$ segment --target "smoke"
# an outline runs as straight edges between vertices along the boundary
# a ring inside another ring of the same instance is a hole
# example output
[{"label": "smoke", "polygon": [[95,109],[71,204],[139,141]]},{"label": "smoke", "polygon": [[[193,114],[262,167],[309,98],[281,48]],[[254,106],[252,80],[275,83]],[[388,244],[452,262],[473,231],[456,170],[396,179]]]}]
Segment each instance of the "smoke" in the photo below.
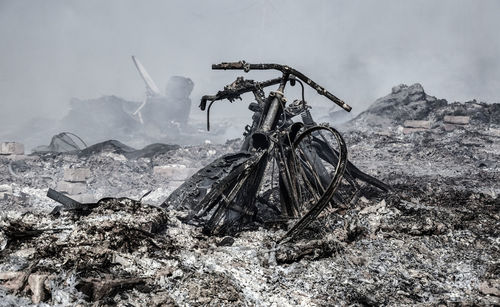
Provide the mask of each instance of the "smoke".
[{"label": "smoke", "polygon": [[[290,65],[302,71],[353,106],[355,111],[361,111],[377,98],[388,93],[395,84],[421,82],[429,94],[450,100],[464,101],[475,98],[483,101],[498,102],[498,88],[500,73],[499,1],[328,1],[245,0],[237,1],[138,1],[120,0],[52,1],[0,0],[0,130],[18,126],[34,117],[60,118],[67,112],[71,96],[83,99],[112,94],[140,102],[144,94],[144,86],[129,56],[136,55],[162,90],[170,76],[181,75],[191,78],[196,83],[192,96],[194,106],[202,94],[212,94],[244,73],[211,71],[210,64],[223,61],[274,62]],[[224,107],[214,106],[214,112],[224,115],[237,114],[250,117],[243,102]],[[329,101],[315,97],[309,91],[307,97],[315,104],[329,105]],[[257,71],[246,77],[257,80],[274,75]],[[193,110],[194,116],[204,116],[200,111]]]}]

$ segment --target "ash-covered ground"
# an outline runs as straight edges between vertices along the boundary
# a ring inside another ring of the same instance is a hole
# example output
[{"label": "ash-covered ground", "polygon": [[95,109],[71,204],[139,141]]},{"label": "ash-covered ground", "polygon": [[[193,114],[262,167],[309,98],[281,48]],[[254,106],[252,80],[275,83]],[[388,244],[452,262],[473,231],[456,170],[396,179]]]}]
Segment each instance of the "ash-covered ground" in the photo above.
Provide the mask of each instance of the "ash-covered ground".
[{"label": "ash-covered ground", "polygon": [[[500,164],[500,105],[474,102],[452,103],[427,95],[421,85],[395,87],[391,94],[378,100],[366,111],[342,127],[349,150],[349,159],[362,170],[393,186],[392,192],[386,194],[366,186],[365,195],[349,208],[336,213],[326,213],[299,238],[289,243],[277,245],[276,241],[284,235],[285,230],[264,227],[242,232],[233,237],[207,237],[197,228],[179,221],[186,213],[158,208],[168,195],[190,175],[221,155],[239,150],[241,140],[228,141],[225,145],[161,146],[135,152],[117,142],[110,142],[84,152],[0,157],[0,205],[2,209],[0,239],[0,305],[82,305],[161,306],[242,305],[284,306],[291,305],[456,305],[500,305]],[[54,215],[50,213],[58,204],[46,197],[48,188],[63,190],[76,199],[91,203],[105,197],[118,197],[99,201],[97,206],[86,212],[64,211]]]}]

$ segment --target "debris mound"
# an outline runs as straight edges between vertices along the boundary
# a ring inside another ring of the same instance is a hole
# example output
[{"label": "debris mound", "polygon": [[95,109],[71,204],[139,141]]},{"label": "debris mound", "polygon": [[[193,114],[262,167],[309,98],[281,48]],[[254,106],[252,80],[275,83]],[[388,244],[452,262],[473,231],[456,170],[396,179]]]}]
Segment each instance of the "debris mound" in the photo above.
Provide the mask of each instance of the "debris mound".
[{"label": "debris mound", "polygon": [[[351,177],[358,176],[363,193],[351,199],[347,206],[328,206],[304,227],[301,234],[292,241],[276,243],[286,235],[286,226],[283,220],[258,221],[256,226],[219,237],[205,234],[188,213],[225,178],[246,161],[251,153],[234,153],[247,144],[243,141],[182,147],[168,151],[170,145],[154,144],[144,148],[144,159],[127,158],[137,150],[111,141],[88,151],[88,157],[82,158],[73,153],[0,156],[0,272],[0,301],[7,306],[24,306],[32,304],[96,306],[107,305],[253,306],[398,305],[500,305],[500,231],[498,226],[500,213],[500,126],[498,122],[498,105],[473,102],[453,103],[432,109],[426,117],[405,114],[403,119],[393,118],[391,112],[379,111],[372,119],[389,118],[390,124],[424,131],[407,134],[382,132],[367,124],[343,134],[349,149],[349,161],[355,164],[345,166]],[[83,202],[67,205],[49,214],[56,204],[45,197],[47,187],[55,187],[59,181],[82,183],[99,198],[109,195],[126,195],[131,198],[108,198],[89,204]],[[270,164],[262,178],[263,193],[256,193],[255,205],[258,216],[281,218],[279,186],[271,183],[279,175]],[[383,194],[372,179],[376,177],[392,188]],[[310,133],[312,149],[321,144]],[[335,193],[333,200],[348,199],[341,193]],[[160,204],[170,194],[163,208],[145,204]],[[200,170],[187,181],[183,175]],[[210,216],[198,215],[198,220],[204,223]],[[228,218],[238,217],[239,211],[232,210]],[[232,195],[223,192],[220,199],[227,199]]]},{"label": "debris mound", "polygon": [[474,100],[462,103],[459,102],[449,103],[444,99],[439,99],[433,96],[427,94],[421,84],[417,83],[410,86],[403,84],[393,87],[391,93],[384,97],[378,99],[366,110],[353,119],[350,123],[346,124],[347,128],[358,127],[356,128],[366,127],[372,129],[385,129],[400,126],[425,130],[428,127],[414,127],[410,121],[423,121],[430,126],[429,128],[451,124],[455,124],[462,125],[470,123],[475,124],[500,124],[500,104],[495,103],[489,104]]},{"label": "debris mound", "polygon": [[[30,213],[23,215],[17,220],[3,220],[1,233],[3,261],[1,270],[29,278],[40,276],[48,282],[37,291],[44,294],[38,300],[55,296],[59,286],[67,282],[68,275],[77,276],[79,281],[75,286],[80,297],[72,297],[76,300],[81,298],[85,301],[97,301],[134,287],[138,289],[137,285],[150,285],[153,274],[165,265],[170,256],[173,246],[166,236],[158,235],[167,227],[168,221],[167,213],[163,210],[128,198],[120,199],[104,199],[98,202],[96,207],[87,212],[60,212],[58,216],[48,216]],[[21,281],[10,289],[20,292],[24,291],[35,295],[34,289],[28,290],[26,282]],[[66,271],[66,275],[60,274]]]}]

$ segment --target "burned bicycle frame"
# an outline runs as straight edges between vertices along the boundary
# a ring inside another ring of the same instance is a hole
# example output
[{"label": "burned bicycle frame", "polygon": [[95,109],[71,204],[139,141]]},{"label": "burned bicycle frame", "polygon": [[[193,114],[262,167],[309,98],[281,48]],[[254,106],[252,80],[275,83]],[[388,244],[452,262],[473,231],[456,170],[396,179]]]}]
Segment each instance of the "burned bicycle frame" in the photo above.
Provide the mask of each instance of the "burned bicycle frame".
[{"label": "burned bicycle frame", "polygon": [[[207,129],[210,129],[210,109],[214,102],[225,99],[232,101],[239,99],[242,93],[252,92],[257,102],[250,104],[249,109],[254,112],[253,123],[245,129],[245,138],[240,152],[224,156],[216,160],[194,175],[169,196],[162,206],[186,209],[190,212],[184,221],[203,226],[205,234],[223,234],[236,231],[243,225],[259,218],[256,206],[259,191],[270,160],[278,166],[279,182],[280,214],[283,220],[296,221],[281,240],[290,239],[298,235],[328,206],[334,207],[347,200],[336,192],[343,179],[353,186],[355,191],[360,189],[356,179],[369,183],[383,190],[387,190],[388,186],[376,179],[362,172],[348,161],[346,144],[338,131],[327,125],[317,125],[312,118],[304,97],[304,83],[345,110],[350,111],[351,107],[300,72],[288,66],[276,64],[250,64],[242,61],[211,65],[213,70],[277,70],[283,73],[281,77],[261,82],[257,82],[240,77],[215,95],[202,96],[200,108],[207,111]],[[298,82],[302,88],[302,100],[297,100],[287,106],[287,100],[284,94],[287,82],[293,87]],[[273,85],[279,85],[277,91],[271,91],[266,98],[263,89]],[[337,142],[338,150],[331,146],[327,141],[325,134]],[[328,171],[320,161],[325,161],[335,169]],[[298,115],[302,116],[302,122],[294,122],[290,119]],[[303,200],[302,194],[308,194],[307,201]]]}]

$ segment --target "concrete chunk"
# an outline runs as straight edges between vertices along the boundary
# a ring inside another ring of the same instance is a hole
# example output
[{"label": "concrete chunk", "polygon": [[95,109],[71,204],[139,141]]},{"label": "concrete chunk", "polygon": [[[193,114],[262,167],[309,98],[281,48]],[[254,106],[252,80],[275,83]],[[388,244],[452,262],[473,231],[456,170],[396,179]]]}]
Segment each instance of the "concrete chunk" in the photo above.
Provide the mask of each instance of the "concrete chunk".
[{"label": "concrete chunk", "polygon": [[28,283],[30,287],[32,294],[32,301],[34,304],[38,304],[43,301],[47,300],[47,290],[46,292],[44,283],[48,276],[49,275],[43,274],[31,274],[28,279]]},{"label": "concrete chunk", "polygon": [[0,272],[0,285],[6,289],[12,291],[17,291],[21,290],[24,285],[24,282],[27,274],[23,272],[14,272],[11,271],[7,272]]},{"label": "concrete chunk", "polygon": [[500,280],[496,279],[498,280],[487,280],[480,283],[479,287],[479,291],[484,294],[489,295],[500,296]]},{"label": "concrete chunk", "polygon": [[87,187],[85,183],[77,182],[70,182],[62,181],[57,184],[57,186],[56,190],[60,192],[66,193],[70,195],[72,195],[81,194],[85,192]]},{"label": "concrete chunk", "polygon": [[404,127],[402,132],[404,133],[402,134],[411,134],[417,132],[421,132],[426,131],[429,129],[421,128],[408,128]]},{"label": "concrete chunk", "polygon": [[0,154],[3,155],[24,155],[24,145],[20,143],[14,142],[2,142],[0,145]]},{"label": "concrete chunk", "polygon": [[175,165],[174,164],[170,165],[156,166],[153,169],[153,174],[166,177],[171,180],[176,181],[180,181],[185,180],[194,174],[198,169],[194,168],[187,168],[186,166],[182,165]]},{"label": "concrete chunk", "polygon": [[8,185],[0,185],[0,199],[4,199],[7,195],[12,195],[13,191],[12,187]]},{"label": "concrete chunk", "polygon": [[408,128],[415,128],[430,129],[431,127],[431,123],[430,121],[422,120],[406,120],[403,125]]},{"label": "concrete chunk", "polygon": [[91,176],[91,172],[90,169],[86,168],[76,168],[72,169],[65,169],[64,172],[64,180],[70,182],[84,182]]},{"label": "concrete chunk", "polygon": [[470,117],[468,116],[444,116],[444,122],[454,124],[465,125],[469,124],[470,120]]}]

